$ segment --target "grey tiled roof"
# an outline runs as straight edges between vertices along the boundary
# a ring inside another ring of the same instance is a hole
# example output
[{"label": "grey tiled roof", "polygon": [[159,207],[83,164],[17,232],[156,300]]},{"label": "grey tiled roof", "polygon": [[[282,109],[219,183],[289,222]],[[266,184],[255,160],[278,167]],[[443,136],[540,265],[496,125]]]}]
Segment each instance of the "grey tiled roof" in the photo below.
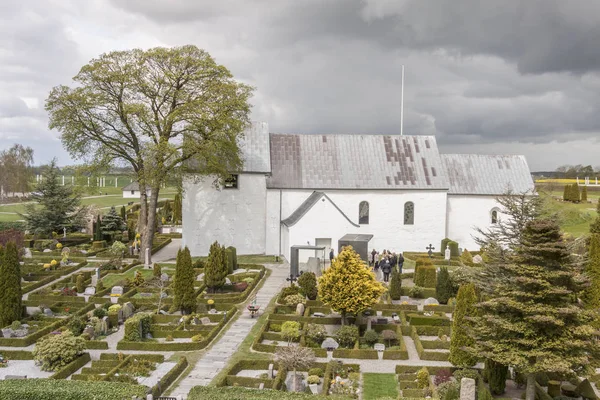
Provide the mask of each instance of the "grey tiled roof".
[{"label": "grey tiled roof", "polygon": [[244,131],[244,138],[239,140],[239,146],[243,161],[243,172],[260,172],[269,173],[271,170],[271,165],[269,143],[269,130],[267,122],[253,122],[251,126]]},{"label": "grey tiled roof", "polygon": [[449,194],[501,195],[510,190],[516,193],[521,193],[534,190],[534,183],[525,157],[520,155],[489,155],[467,154],[441,154],[450,186]]},{"label": "grey tiled roof", "polygon": [[321,135],[271,134],[271,159],[272,175],[267,182],[267,188],[339,189],[448,189],[449,185],[447,181],[435,138],[431,136],[350,135]]},{"label": "grey tiled roof", "polygon": [[314,191],[289,217],[281,221],[283,225],[290,227],[296,224],[317,202],[323,197],[329,201],[350,223],[356,227],[360,226],[352,221],[326,194],[322,192]]},{"label": "grey tiled roof", "polygon": [[129,184],[123,187],[122,190],[123,191],[139,191],[139,183],[136,181],[134,181]]}]

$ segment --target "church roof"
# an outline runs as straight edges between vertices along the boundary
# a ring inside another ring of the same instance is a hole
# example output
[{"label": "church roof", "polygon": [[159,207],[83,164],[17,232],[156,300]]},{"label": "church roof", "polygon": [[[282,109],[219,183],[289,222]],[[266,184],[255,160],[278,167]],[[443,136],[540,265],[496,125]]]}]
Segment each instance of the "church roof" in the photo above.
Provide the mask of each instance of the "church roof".
[{"label": "church roof", "polygon": [[356,227],[361,226],[350,220],[350,219],[326,194],[322,192],[314,191],[289,217],[281,221],[283,225],[290,227],[296,224],[317,202],[323,197],[330,201],[333,206],[348,220],[348,222]]},{"label": "church roof", "polygon": [[267,181],[267,188],[286,189],[448,189],[449,185],[438,150],[436,141],[434,136],[343,135],[271,134],[271,166],[272,174]]},{"label": "church roof", "polygon": [[489,155],[467,154],[442,154],[441,157],[444,163],[446,172],[450,185],[449,194],[501,195],[509,190],[516,193],[521,193],[534,190],[534,183],[525,157],[521,155]]}]

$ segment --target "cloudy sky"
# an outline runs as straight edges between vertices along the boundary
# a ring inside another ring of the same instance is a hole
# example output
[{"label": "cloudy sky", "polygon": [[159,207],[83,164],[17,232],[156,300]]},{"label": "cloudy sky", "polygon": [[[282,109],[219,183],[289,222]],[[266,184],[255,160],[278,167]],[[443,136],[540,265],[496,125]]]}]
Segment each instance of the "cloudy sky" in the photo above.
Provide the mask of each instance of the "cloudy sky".
[{"label": "cloudy sky", "polygon": [[62,165],[73,162],[61,147],[58,133],[48,130],[44,102],[51,87],[69,83],[83,64],[102,53],[114,50],[193,44],[208,51],[220,63],[229,68],[238,79],[256,87],[252,119],[269,122],[271,133],[319,133],[400,134],[401,65],[405,65],[404,134],[436,134],[442,152],[464,153],[525,154],[532,170],[553,169],[562,164],[600,164],[600,0],[455,0],[449,1],[401,0],[0,0],[0,150],[18,142],[34,147],[36,163],[44,163],[56,155]]}]

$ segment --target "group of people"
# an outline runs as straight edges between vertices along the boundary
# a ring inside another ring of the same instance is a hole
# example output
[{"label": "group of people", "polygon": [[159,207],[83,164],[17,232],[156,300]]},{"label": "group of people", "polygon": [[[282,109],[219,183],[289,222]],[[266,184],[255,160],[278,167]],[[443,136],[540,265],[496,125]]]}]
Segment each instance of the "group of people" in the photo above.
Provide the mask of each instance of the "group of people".
[{"label": "group of people", "polygon": [[377,250],[373,249],[370,255],[369,265],[373,267],[376,274],[380,268],[383,274],[383,278],[384,282],[389,282],[390,273],[397,265],[401,274],[404,261],[402,253],[397,254],[384,249],[381,254]]}]

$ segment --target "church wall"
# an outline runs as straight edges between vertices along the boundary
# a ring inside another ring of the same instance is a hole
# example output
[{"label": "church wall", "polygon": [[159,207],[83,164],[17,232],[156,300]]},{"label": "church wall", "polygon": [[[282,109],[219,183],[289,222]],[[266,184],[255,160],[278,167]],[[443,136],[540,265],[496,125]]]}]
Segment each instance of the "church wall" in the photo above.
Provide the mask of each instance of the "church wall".
[{"label": "church wall", "polygon": [[[491,226],[491,213],[494,208],[498,209],[499,205],[495,196],[455,195],[448,194],[448,227],[447,236],[451,239],[458,242],[460,248],[471,250],[480,250],[472,237],[475,233],[474,227],[486,228]],[[499,212],[498,217],[503,217]]]},{"label": "church wall", "polygon": [[[337,255],[337,241],[346,233],[361,233],[374,235],[369,244],[370,249],[375,248],[380,251],[384,249],[395,251],[423,251],[428,244],[438,242],[445,236],[446,212],[446,191],[366,190],[323,190],[354,223],[358,223],[359,205],[361,201],[369,201],[369,225],[353,226],[335,209],[313,207],[314,214],[312,209],[295,225],[290,228],[288,247],[281,248],[283,253],[289,260],[289,246],[307,244],[315,245],[315,238],[330,238]],[[282,200],[282,219],[287,218],[314,191],[310,190],[284,190]],[[404,204],[410,200],[415,204],[414,225],[404,225]]]},{"label": "church wall", "polygon": [[266,234],[265,241],[266,239],[265,248],[266,254],[273,255],[280,255],[280,248],[283,249],[283,243],[280,243],[280,232],[282,228],[280,221],[280,200],[281,192],[278,190],[268,190],[266,194]]},{"label": "church wall", "polygon": [[193,256],[207,255],[211,244],[216,240],[221,244],[227,246],[235,246],[238,254],[261,254],[265,252],[266,186],[265,176],[261,174],[239,174],[238,179],[238,188],[217,190],[212,186],[213,178],[207,177],[195,184],[192,178],[186,178],[183,183],[184,191],[182,203],[183,223],[183,245],[188,246]]}]

